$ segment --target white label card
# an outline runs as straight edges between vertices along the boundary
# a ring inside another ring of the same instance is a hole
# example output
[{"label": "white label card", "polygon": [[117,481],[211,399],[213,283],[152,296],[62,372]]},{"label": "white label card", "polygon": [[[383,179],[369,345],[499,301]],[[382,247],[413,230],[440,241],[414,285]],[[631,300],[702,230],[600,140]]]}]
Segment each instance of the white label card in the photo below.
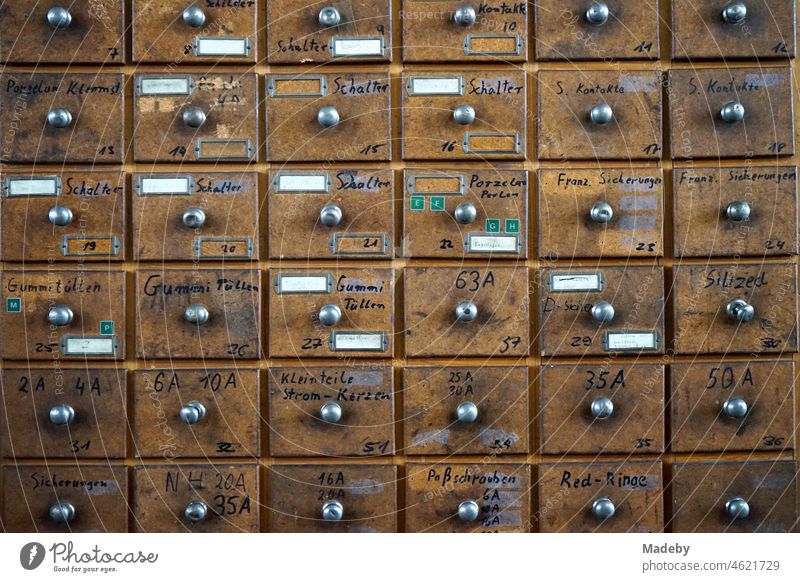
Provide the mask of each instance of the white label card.
[{"label": "white label card", "polygon": [[278,289],[278,293],[328,293],[330,287],[329,283],[330,279],[328,275],[310,275],[306,276],[296,275],[279,275],[277,285]]},{"label": "white label card", "polygon": [[601,273],[585,273],[581,274],[573,273],[568,274],[552,274],[549,281],[550,291],[598,291],[603,289],[603,281]]},{"label": "white label card", "polygon": [[205,37],[197,37],[195,43],[195,52],[196,56],[248,56],[249,52],[249,44],[246,38],[227,38]]},{"label": "white label card", "polygon": [[382,56],[384,53],[384,43],[382,38],[337,38],[333,40],[333,48],[332,52],[333,56],[338,57]]},{"label": "white label card", "polygon": [[518,237],[515,235],[492,235],[470,234],[469,239],[468,252],[475,253],[490,253],[494,252],[503,253],[514,253],[518,252]]},{"label": "white label card", "polygon": [[191,92],[191,85],[189,77],[161,77],[157,78],[151,77],[145,77],[140,79],[139,94],[144,95],[189,95]]},{"label": "white label card", "polygon": [[609,351],[622,350],[653,350],[658,347],[657,334],[653,332],[607,332],[607,343],[606,348]]},{"label": "white label card", "polygon": [[111,337],[68,337],[63,339],[62,346],[62,353],[66,355],[113,355],[116,353],[115,340]]},{"label": "white label card", "polygon": [[461,77],[413,77],[411,84],[411,93],[415,95],[462,95],[462,81]]},{"label": "white label card", "polygon": [[284,192],[328,192],[328,176],[325,174],[280,174],[278,178],[278,190]]},{"label": "white label card", "polygon": [[142,178],[140,182],[140,195],[188,194],[191,194],[191,179],[187,177],[161,177],[157,178]]},{"label": "white label card", "polygon": [[54,196],[58,195],[58,180],[55,176],[48,178],[9,178],[7,192],[7,196]]},{"label": "white label card", "polygon": [[385,335],[382,333],[365,333],[335,332],[331,338],[331,349],[334,351],[385,351]]}]

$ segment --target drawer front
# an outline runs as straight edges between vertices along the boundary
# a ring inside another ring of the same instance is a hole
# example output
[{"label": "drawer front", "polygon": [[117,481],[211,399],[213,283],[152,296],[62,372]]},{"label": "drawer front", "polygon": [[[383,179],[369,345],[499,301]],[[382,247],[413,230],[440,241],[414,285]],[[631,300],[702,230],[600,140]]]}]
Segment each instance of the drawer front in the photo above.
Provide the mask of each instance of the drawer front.
[{"label": "drawer front", "polygon": [[276,456],[309,456],[346,457],[388,455],[394,454],[394,409],[392,368],[388,366],[324,366],[316,367],[302,366],[272,367],[269,372],[269,418],[271,455]]},{"label": "drawer front", "polygon": [[505,464],[447,464],[443,463],[432,465],[409,463],[406,467],[406,531],[440,533],[446,532],[459,533],[473,532],[484,533],[505,533],[526,532],[530,531],[530,469],[528,465]]},{"label": "drawer front", "polygon": [[394,249],[394,175],[391,170],[373,169],[341,169],[333,172],[323,168],[283,168],[269,173],[269,250],[273,259],[358,259],[392,258]]},{"label": "drawer front", "polygon": [[798,253],[797,166],[751,166],[727,168],[682,168],[673,170],[673,210],[675,255],[684,257],[793,255]]},{"label": "drawer front", "polygon": [[137,162],[181,162],[185,161],[230,162],[255,160],[259,141],[258,128],[258,84],[256,74],[218,73],[207,75],[168,75],[140,74],[135,76],[134,99],[134,157]]},{"label": "drawer front", "polygon": [[526,143],[526,81],[524,71],[513,70],[474,70],[461,73],[428,71],[407,72],[402,75],[402,114],[403,160],[525,159]]},{"label": "drawer front", "polygon": [[697,532],[720,533],[749,533],[753,532],[774,533],[792,532],[797,518],[797,465],[792,461],[769,461],[729,462],[696,462],[678,463],[673,466],[672,489],[672,530],[681,533]]},{"label": "drawer front", "polygon": [[123,135],[124,83],[123,75],[98,73],[3,73],[0,77],[0,131],[0,145],[6,162],[68,163],[72,162],[109,163],[121,163],[123,159],[124,139]]},{"label": "drawer front", "polygon": [[126,422],[127,382],[125,369],[104,368],[62,368],[57,371],[51,368],[26,368],[5,368],[1,374],[5,413],[0,417],[2,456],[22,458],[124,458],[126,451],[126,434],[118,427]]},{"label": "drawer front", "polygon": [[663,531],[664,521],[662,490],[662,464],[658,461],[641,461],[643,462],[543,463],[539,469],[540,473],[538,491],[541,506],[548,502],[548,511],[542,513],[539,519],[539,528],[542,533],[581,533],[590,532],[613,533],[629,532],[636,533],[658,533]]},{"label": "drawer front", "polygon": [[260,354],[261,273],[257,270],[225,268],[217,269],[138,271],[136,275],[137,297],[137,358],[178,358],[257,359]]},{"label": "drawer front", "polygon": [[133,0],[133,55],[135,61],[145,63],[158,62],[174,64],[211,63],[255,63],[257,58],[256,27],[257,15],[264,2],[249,0],[234,2],[207,1],[192,4],[183,0],[168,0],[158,3],[153,3],[146,0]]},{"label": "drawer front", "polygon": [[527,216],[528,172],[521,170],[495,169],[466,172],[454,169],[407,169],[404,173],[404,212],[403,254],[407,257],[443,258],[523,258],[527,256]]},{"label": "drawer front", "polygon": [[0,177],[2,217],[2,255],[5,261],[115,261],[124,259],[125,247],[125,175],[121,172],[100,172],[62,171],[57,174],[26,173],[13,171]]},{"label": "drawer front", "polygon": [[4,493],[3,498],[3,518],[5,530],[9,532],[68,533],[98,533],[102,532],[123,533],[128,530],[128,482],[127,469],[121,464],[90,465],[70,463],[65,465],[26,465],[6,466],[3,470]]},{"label": "drawer front", "polygon": [[392,269],[374,268],[346,268],[331,270],[320,268],[284,269],[271,271],[269,323],[270,335],[270,356],[275,357],[298,357],[307,358],[330,357],[391,357],[393,353],[394,311],[394,275]]},{"label": "drawer front", "polygon": [[539,381],[540,431],[543,454],[639,454],[660,453],[664,451],[664,366],[651,364],[637,365],[602,362],[597,365],[547,365],[542,368]]},{"label": "drawer front", "polygon": [[528,426],[528,371],[526,367],[466,366],[442,367],[404,367],[404,421],[406,455],[440,455],[523,454],[529,451]]},{"label": "drawer front", "polygon": [[37,271],[33,270],[17,271],[8,270],[1,274],[3,294],[3,307],[0,313],[0,338],[2,342],[2,358],[17,360],[52,360],[57,354],[60,359],[125,359],[125,281],[123,272],[80,271],[66,270]]},{"label": "drawer front", "polygon": [[746,15],[742,20],[736,12],[726,9],[731,2],[727,0],[672,0],[672,57],[678,59],[712,58],[716,59],[751,58],[790,58],[795,56],[795,2],[791,0],[751,0],[746,3]]},{"label": "drawer front", "polygon": [[267,113],[267,157],[269,161],[337,161],[390,161],[392,142],[391,117],[391,93],[388,73],[353,72],[306,75],[267,75],[266,109]]},{"label": "drawer front", "polygon": [[[124,18],[125,4],[122,0],[99,0],[92,2],[73,2],[58,7],[58,3],[40,2],[33,0],[18,0],[5,3],[0,12],[0,63],[30,63],[34,64],[65,63],[122,64],[124,60]],[[85,42],[91,37],[90,43]]]},{"label": "drawer front", "polygon": [[239,533],[255,533],[260,531],[259,468],[256,464],[206,465],[138,465],[133,472],[133,507],[135,531],[155,533],[184,532]]},{"label": "drawer front", "polygon": [[600,269],[544,269],[540,271],[540,338],[542,355],[575,356],[634,353],[663,353],[664,323],[664,270],[659,267],[605,267]]},{"label": "drawer front", "polygon": [[662,84],[660,71],[596,71],[557,70],[538,72],[539,106],[538,137],[538,158],[546,160],[572,159],[585,160],[641,159],[658,160],[662,152]]},{"label": "drawer front", "polygon": [[403,56],[405,62],[463,62],[486,61],[518,62],[527,60],[528,11],[527,2],[504,2],[496,0],[482,3],[477,7],[457,0],[403,0]]},{"label": "drawer front", "polygon": [[185,457],[257,457],[259,453],[259,370],[236,368],[204,368],[200,369],[171,368],[138,370],[134,372],[134,413],[133,442],[137,456],[170,459]]},{"label": "drawer front", "polygon": [[747,265],[743,264],[682,265],[674,268],[674,292],[675,351],[681,353],[789,353],[797,351],[797,315],[796,266],[792,264]]},{"label": "drawer front", "polygon": [[269,531],[279,533],[392,533],[397,531],[397,513],[396,494],[397,470],[393,465],[272,465],[268,471],[268,482],[271,510],[269,514]]},{"label": "drawer front", "polygon": [[255,172],[233,173],[147,174],[133,174],[134,195],[133,204],[134,260],[257,260],[259,255],[258,220],[258,176]]},{"label": "drawer front", "polygon": [[794,154],[794,134],[792,88],[792,73],[789,67],[738,68],[729,68],[670,70],[669,75],[670,116],[673,159],[789,156]]},{"label": "drawer front", "polygon": [[538,0],[535,5],[536,37],[536,52],[538,60],[599,60],[604,61],[620,59],[657,59],[659,55],[659,8],[657,0],[610,0],[604,3],[606,10],[598,9],[589,11],[590,3],[583,0]]},{"label": "drawer front", "polygon": [[268,0],[267,8],[268,62],[272,64],[305,64],[335,61],[345,64],[352,62],[391,62],[392,38],[391,0],[333,0],[321,3],[314,0]]},{"label": "drawer front", "polygon": [[794,409],[795,365],[790,361],[700,363],[672,364],[672,393],[670,398],[672,434],[671,449],[678,452],[751,451],[760,450],[792,450],[794,446]]},{"label": "drawer front", "polygon": [[528,270],[523,267],[406,267],[405,272],[405,337],[407,354],[412,357],[439,356],[522,356],[529,354],[529,305]]},{"label": "drawer front", "polygon": [[583,169],[539,170],[539,257],[549,259],[624,257],[657,257],[663,255],[663,177],[660,169],[633,168],[595,170]]}]

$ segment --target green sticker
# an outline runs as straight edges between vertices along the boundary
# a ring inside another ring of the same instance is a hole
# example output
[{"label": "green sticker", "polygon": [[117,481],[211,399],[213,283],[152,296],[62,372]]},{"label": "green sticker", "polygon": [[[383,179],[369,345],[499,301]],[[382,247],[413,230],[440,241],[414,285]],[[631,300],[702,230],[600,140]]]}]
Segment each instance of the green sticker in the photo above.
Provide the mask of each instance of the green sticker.
[{"label": "green sticker", "polygon": [[442,196],[435,196],[430,198],[430,207],[431,211],[445,211],[445,198]]},{"label": "green sticker", "polygon": [[107,336],[114,335],[114,321],[100,321],[100,335]]},{"label": "green sticker", "polygon": [[21,298],[6,298],[6,306],[7,312],[12,313],[20,313],[22,310],[22,302]]},{"label": "green sticker", "polygon": [[485,228],[487,233],[500,233],[500,219],[486,219]]},{"label": "green sticker", "polygon": [[410,209],[413,211],[424,211],[425,207],[425,198],[422,196],[411,196],[410,203]]},{"label": "green sticker", "polygon": [[520,219],[505,219],[505,233],[516,234],[520,232]]}]

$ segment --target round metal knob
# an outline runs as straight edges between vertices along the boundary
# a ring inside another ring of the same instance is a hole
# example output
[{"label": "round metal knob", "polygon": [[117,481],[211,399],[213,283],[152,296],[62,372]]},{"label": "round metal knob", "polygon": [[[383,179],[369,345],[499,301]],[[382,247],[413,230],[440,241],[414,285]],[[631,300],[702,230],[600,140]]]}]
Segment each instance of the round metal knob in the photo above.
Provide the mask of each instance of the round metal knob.
[{"label": "round metal knob", "polygon": [[209,512],[208,507],[203,501],[195,501],[188,503],[184,511],[184,515],[186,519],[193,523],[198,523],[204,521],[207,517]]},{"label": "round metal knob", "polygon": [[57,108],[48,112],[47,119],[47,123],[52,127],[62,129],[71,125],[73,119],[71,114],[66,108]]},{"label": "round metal knob", "polygon": [[596,26],[605,24],[608,20],[610,15],[610,11],[606,3],[602,2],[593,2],[586,11],[585,14],[586,21],[590,24]]},{"label": "round metal knob", "polygon": [[322,514],[323,520],[336,522],[341,520],[343,517],[343,505],[337,501],[329,500],[324,503],[322,507]]},{"label": "round metal knob", "polygon": [[320,221],[324,226],[331,227],[339,225],[343,217],[342,209],[336,205],[325,205],[320,212]]},{"label": "round metal knob", "polygon": [[466,401],[461,403],[457,406],[456,413],[457,418],[460,422],[467,423],[472,423],[476,421],[478,417],[478,407],[472,401]]},{"label": "round metal knob", "polygon": [[590,213],[590,217],[593,222],[600,223],[609,223],[613,218],[614,213],[612,206],[606,202],[598,202],[592,206]]},{"label": "round metal knob", "polygon": [[204,405],[197,401],[191,401],[181,408],[179,415],[181,420],[186,424],[192,425],[201,421],[206,416],[206,409]]},{"label": "round metal knob", "polygon": [[723,21],[729,24],[737,24],[742,22],[746,18],[747,12],[747,6],[742,2],[730,2],[722,11],[722,17]]},{"label": "round metal knob", "polygon": [[337,305],[331,304],[326,304],[320,308],[318,317],[321,324],[329,327],[337,324],[341,318],[341,310]]},{"label": "round metal knob", "polygon": [[745,107],[739,102],[729,102],[724,105],[720,111],[720,116],[722,120],[728,123],[735,123],[743,120],[745,116]]},{"label": "round metal knob", "polygon": [[336,423],[340,421],[343,414],[342,408],[337,402],[327,402],[320,407],[320,418],[327,423]]},{"label": "round metal knob", "polygon": [[612,321],[615,316],[615,310],[612,304],[602,300],[594,304],[591,310],[591,314],[593,319],[601,323],[607,323]]},{"label": "round metal knob", "polygon": [[746,519],[750,513],[750,507],[748,502],[744,499],[740,497],[734,497],[725,502],[725,510],[728,516],[733,519]]},{"label": "round metal knob", "polygon": [[605,520],[614,516],[616,509],[615,504],[607,497],[602,497],[595,500],[592,504],[592,513],[594,517],[600,520]]},{"label": "round metal knob", "polygon": [[607,397],[601,397],[593,400],[590,406],[590,410],[593,417],[600,420],[608,418],[613,414],[614,405],[611,399]]},{"label": "round metal knob", "polygon": [[193,28],[199,28],[203,26],[206,20],[206,16],[204,12],[199,6],[192,5],[183,10],[181,17],[184,23]]},{"label": "round metal knob", "polygon": [[476,114],[475,110],[472,106],[465,104],[456,107],[453,111],[453,118],[455,122],[461,125],[468,125],[473,123],[476,118]]},{"label": "round metal knob", "polygon": [[475,8],[470,5],[467,4],[457,7],[453,14],[453,20],[458,26],[467,27],[472,25],[476,22],[477,16]]},{"label": "round metal knob", "polygon": [[71,223],[73,219],[73,212],[68,208],[63,206],[57,205],[49,209],[48,216],[49,221],[55,226],[65,226]]},{"label": "round metal knob", "polygon": [[480,511],[480,506],[474,501],[468,500],[460,503],[458,507],[458,516],[462,521],[469,522],[473,522],[478,518]]},{"label": "round metal knob", "polygon": [[49,25],[55,28],[65,28],[69,27],[72,21],[72,17],[68,9],[63,7],[57,6],[49,9],[46,16]]},{"label": "round metal knob", "polygon": [[49,510],[49,516],[52,521],[59,523],[67,523],[72,521],[75,517],[76,511],[74,506],[68,502],[60,502],[51,506]]},{"label": "round metal knob", "polygon": [[477,210],[474,204],[469,202],[465,202],[458,205],[455,210],[454,215],[457,222],[465,225],[473,223],[477,217]]},{"label": "round metal knob", "polygon": [[326,27],[331,27],[338,26],[341,22],[341,13],[334,7],[326,7],[321,9],[318,15],[318,21],[321,26]]},{"label": "round metal knob", "polygon": [[48,323],[54,326],[66,326],[73,322],[74,314],[70,307],[66,306],[56,306],[49,309],[47,317]]},{"label": "round metal knob", "polygon": [[185,320],[189,323],[200,325],[207,323],[211,315],[205,305],[199,304],[191,304],[185,308],[184,316]]},{"label": "round metal knob", "polygon": [[461,303],[457,306],[455,311],[457,320],[464,322],[472,322],[478,317],[478,308],[472,301],[466,301]]},{"label": "round metal knob", "polygon": [[732,397],[725,401],[723,405],[723,412],[727,417],[738,419],[745,417],[748,411],[748,405],[744,399],[737,397]]},{"label": "round metal knob", "polygon": [[61,426],[70,424],[74,420],[75,414],[73,407],[68,404],[61,404],[51,408],[49,412],[49,420],[55,425]]},{"label": "round metal knob", "polygon": [[755,308],[742,299],[735,299],[726,305],[726,310],[728,317],[732,320],[740,322],[750,322],[755,316]]},{"label": "round metal knob", "polygon": [[597,125],[605,125],[611,122],[613,118],[613,109],[606,103],[601,103],[592,108],[589,115],[591,122]]},{"label": "round metal knob", "polygon": [[183,225],[189,228],[198,228],[204,225],[206,221],[206,216],[205,211],[199,208],[193,207],[186,210],[182,215],[181,220]]},{"label": "round metal knob", "polygon": [[328,128],[333,127],[340,123],[341,118],[336,108],[332,106],[325,106],[320,109],[317,116],[318,123],[323,127]]},{"label": "round metal knob", "polygon": [[204,111],[197,107],[189,107],[183,111],[182,116],[183,123],[188,127],[193,128],[200,128],[206,121],[207,117]]},{"label": "round metal knob", "polygon": [[744,201],[734,201],[729,204],[726,209],[726,215],[729,220],[738,222],[741,221],[749,221],[751,213],[751,208],[748,202]]}]

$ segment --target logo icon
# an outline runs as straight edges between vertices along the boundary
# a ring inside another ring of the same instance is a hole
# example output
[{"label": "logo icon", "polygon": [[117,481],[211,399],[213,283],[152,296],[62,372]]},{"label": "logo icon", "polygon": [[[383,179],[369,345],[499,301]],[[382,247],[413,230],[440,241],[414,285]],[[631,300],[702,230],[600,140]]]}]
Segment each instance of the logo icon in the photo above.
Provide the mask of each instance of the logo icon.
[{"label": "logo icon", "polygon": [[42,563],[45,557],[46,552],[44,546],[37,542],[30,542],[23,546],[20,552],[20,562],[23,568],[27,570],[33,570],[39,567]]}]

